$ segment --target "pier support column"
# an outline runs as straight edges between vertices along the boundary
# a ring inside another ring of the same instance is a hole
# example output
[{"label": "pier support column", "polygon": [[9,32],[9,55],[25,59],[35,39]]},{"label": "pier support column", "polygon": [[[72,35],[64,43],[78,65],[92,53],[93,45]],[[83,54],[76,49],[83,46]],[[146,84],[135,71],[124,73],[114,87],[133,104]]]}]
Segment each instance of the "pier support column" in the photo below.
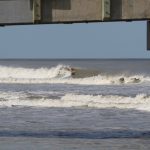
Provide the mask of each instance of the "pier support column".
[{"label": "pier support column", "polygon": [[110,7],[111,3],[110,0],[102,0],[102,19],[103,21],[108,20],[109,20],[111,16],[110,11]]},{"label": "pier support column", "polygon": [[34,23],[39,23],[41,20],[41,0],[33,0],[33,19]]},{"label": "pier support column", "polygon": [[150,21],[147,21],[147,50],[149,50],[150,52]]}]

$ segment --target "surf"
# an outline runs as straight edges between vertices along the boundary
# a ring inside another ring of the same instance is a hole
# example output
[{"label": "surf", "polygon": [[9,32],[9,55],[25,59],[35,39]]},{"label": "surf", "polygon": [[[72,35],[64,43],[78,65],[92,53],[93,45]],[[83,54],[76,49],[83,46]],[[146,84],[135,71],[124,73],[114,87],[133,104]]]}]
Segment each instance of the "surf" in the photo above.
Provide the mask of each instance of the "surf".
[{"label": "surf", "polygon": [[57,84],[55,83],[62,84],[72,84],[91,85],[104,85],[109,84],[107,85],[116,84],[137,84],[146,82],[150,82],[150,78],[149,76],[139,75],[137,74],[133,75],[119,74],[113,75],[105,74],[104,72],[82,68],[72,67],[68,65],[63,65],[62,64],[49,68],[21,68],[4,66],[0,66],[0,83],[6,83],[11,84],[15,83],[26,84],[40,84],[44,83],[49,84]]},{"label": "surf", "polygon": [[111,95],[90,95],[70,94],[66,94],[61,96],[61,97],[54,99],[40,95],[37,92],[37,95],[34,94],[31,99],[31,94],[30,97],[27,93],[19,92],[0,92],[0,107],[40,107],[45,108],[43,107],[50,108],[69,108],[74,107],[79,108],[77,107],[84,108],[104,109],[114,108],[123,109],[134,109],[146,111],[150,111],[150,96],[143,93],[133,96]]}]

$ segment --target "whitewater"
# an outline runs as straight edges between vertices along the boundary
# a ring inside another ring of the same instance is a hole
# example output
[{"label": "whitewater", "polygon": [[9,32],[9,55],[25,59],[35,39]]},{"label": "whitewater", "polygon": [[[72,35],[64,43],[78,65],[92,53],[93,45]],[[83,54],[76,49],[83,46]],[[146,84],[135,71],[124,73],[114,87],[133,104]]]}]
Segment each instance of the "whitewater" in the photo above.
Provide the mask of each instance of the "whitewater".
[{"label": "whitewater", "polygon": [[[94,70],[87,70],[84,68],[75,68],[68,65],[69,66],[63,65],[57,65],[57,66],[50,68],[37,68],[39,69],[31,68],[23,68],[0,66],[0,83],[22,83],[26,84],[33,83],[56,83],[75,84],[92,85],[96,85],[115,84],[128,84],[137,83],[150,82],[150,76],[142,75],[138,74],[132,75],[121,74],[115,75],[105,75],[99,71],[100,72],[97,71],[97,75],[93,75],[96,71]],[[73,76],[71,70],[73,68],[75,71]],[[78,77],[83,76],[80,78]]]},{"label": "whitewater", "polygon": [[91,95],[80,95],[68,94],[63,96],[58,99],[50,99],[47,97],[37,95],[36,97],[34,93],[34,95],[31,101],[31,95],[30,98],[27,94],[23,93],[0,93],[1,98],[0,101],[0,107],[12,107],[16,106],[21,107],[19,106],[26,107],[32,107],[59,108],[82,107],[80,108],[98,108],[100,109],[105,108],[109,108],[130,109],[134,109],[141,110],[150,111],[150,96],[144,95],[145,94],[137,95],[134,97],[129,97],[114,95],[106,95],[108,96],[99,95],[95,96]]},{"label": "whitewater", "polygon": [[20,149],[39,150],[58,149],[71,150],[76,149],[91,150],[108,149],[117,150],[121,149],[125,150],[129,149],[136,150],[150,149],[150,95],[150,60],[133,59],[125,60],[69,60],[65,59],[61,60],[0,60],[0,144],[0,149],[13,150]]}]

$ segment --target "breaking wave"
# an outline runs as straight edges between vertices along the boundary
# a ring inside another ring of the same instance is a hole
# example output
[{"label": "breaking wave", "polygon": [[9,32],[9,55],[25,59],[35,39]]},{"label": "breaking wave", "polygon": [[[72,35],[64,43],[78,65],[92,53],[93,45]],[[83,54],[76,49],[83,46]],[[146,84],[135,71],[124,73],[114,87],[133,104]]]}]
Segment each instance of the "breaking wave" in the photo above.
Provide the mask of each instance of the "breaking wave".
[{"label": "breaking wave", "polygon": [[150,77],[148,75],[147,77],[142,75],[130,75],[132,76],[126,75],[116,75],[110,76],[112,75],[106,75],[103,73],[97,72],[90,70],[86,70],[79,68],[73,68],[69,66],[62,65],[58,65],[58,66],[50,68],[40,68],[36,69],[32,68],[18,68],[12,67],[0,66],[0,83],[21,83],[25,84],[44,83],[57,83],[74,84],[93,85],[115,84],[141,83],[150,81]]},{"label": "breaking wave", "polygon": [[0,66],[0,79],[4,78],[9,79],[9,78],[20,79],[45,79],[59,77],[67,77],[71,75],[69,70],[65,69],[68,68],[69,68],[69,66],[59,65],[58,66],[50,68],[51,69],[47,68],[40,68],[36,69],[32,68],[20,68],[10,67]]},{"label": "breaking wave", "polygon": [[102,109],[106,108],[110,108],[129,109],[135,109],[139,110],[150,111],[150,96],[149,96],[145,94],[139,94],[134,97],[121,96],[117,95],[105,95],[107,96],[101,95],[96,95],[98,96],[90,95],[81,95],[71,94],[67,94],[56,99],[52,99],[40,96],[33,96],[32,99],[27,95],[29,94],[18,92],[0,92],[0,107],[10,107],[14,106],[37,107],[57,107],[57,108],[61,107],[66,108],[73,107],[92,108]]}]

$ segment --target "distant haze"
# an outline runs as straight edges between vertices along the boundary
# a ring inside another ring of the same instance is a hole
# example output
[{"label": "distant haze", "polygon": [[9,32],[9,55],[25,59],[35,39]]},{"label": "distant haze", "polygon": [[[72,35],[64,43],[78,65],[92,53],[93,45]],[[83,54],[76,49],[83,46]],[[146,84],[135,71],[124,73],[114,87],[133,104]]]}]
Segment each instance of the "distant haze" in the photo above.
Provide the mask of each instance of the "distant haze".
[{"label": "distant haze", "polygon": [[80,24],[62,25],[64,24],[54,25],[47,25],[25,26],[15,26],[0,28],[0,59],[7,58],[150,58],[150,52],[146,51],[146,22],[123,22],[121,23],[100,23]]}]

